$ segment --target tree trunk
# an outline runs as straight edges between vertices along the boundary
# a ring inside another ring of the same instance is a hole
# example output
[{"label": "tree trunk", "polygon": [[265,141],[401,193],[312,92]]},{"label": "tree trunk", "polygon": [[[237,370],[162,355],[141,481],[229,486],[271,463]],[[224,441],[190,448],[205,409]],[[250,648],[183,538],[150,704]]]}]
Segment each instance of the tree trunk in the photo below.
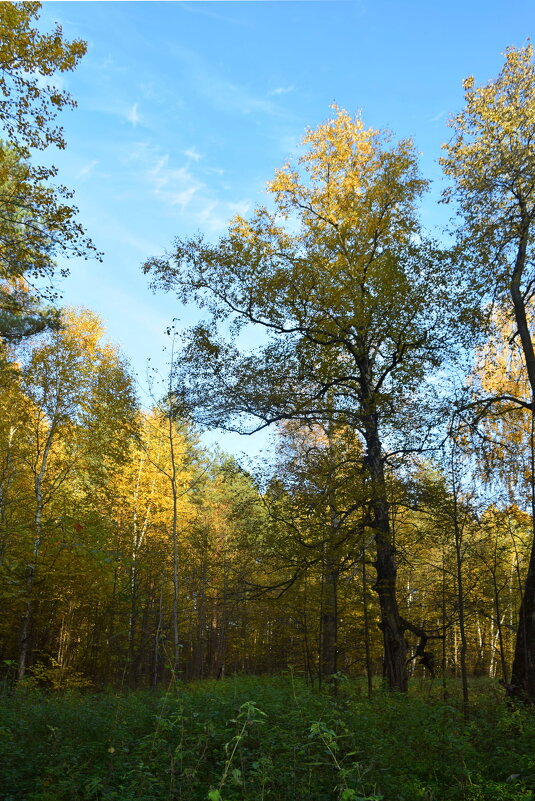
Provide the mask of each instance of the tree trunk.
[{"label": "tree trunk", "polygon": [[172,673],[174,681],[178,681],[180,674],[180,651],[181,645],[179,631],[179,555],[178,532],[178,507],[177,466],[175,450],[175,443],[171,383],[173,359],[174,352],[172,348],[171,355],[171,365],[168,404],[168,433],[169,453],[171,464],[171,471],[170,480],[173,504],[171,532],[172,554],[172,574],[173,594],[172,617],[173,651]]},{"label": "tree trunk", "polygon": [[495,547],[494,562],[492,572],[494,603],[496,617],[497,633],[497,638],[499,646],[500,662],[503,682],[507,685],[508,681],[507,670],[503,633],[503,621],[504,617],[501,612],[499,591],[496,574],[497,570],[497,558],[496,549]]},{"label": "tree trunk", "polygon": [[442,689],[443,701],[446,702],[448,698],[447,685],[446,679],[447,663],[446,637],[447,631],[446,598],[446,580],[445,557],[445,549],[443,544],[442,549],[442,576],[441,599],[441,613],[442,635],[442,650],[441,659],[442,681]]},{"label": "tree trunk", "polygon": [[[518,697],[535,704],[535,459],[534,434],[535,410],[532,410],[531,421],[531,436],[530,440],[531,454],[531,487],[532,525],[533,529],[531,549],[527,575],[523,589],[519,613],[519,619],[509,693],[514,697]],[[535,406],[535,396],[533,402]]]},{"label": "tree trunk", "polygon": [[36,508],[34,520],[34,540],[32,554],[32,561],[27,565],[26,584],[26,601],[21,625],[19,654],[17,678],[20,682],[25,675],[30,650],[31,630],[33,622],[34,592],[35,578],[42,539],[42,521],[45,504],[43,494],[43,481],[47,470],[48,460],[55,433],[54,422],[48,433],[44,447],[40,469],[34,473],[34,484]]},{"label": "tree trunk", "polygon": [[535,704],[535,490],[534,426],[535,404],[535,355],[525,307],[525,298],[520,285],[525,266],[529,229],[529,221],[524,220],[523,228],[511,281],[510,291],[514,309],[516,323],[522,346],[528,379],[530,384],[532,396],[531,405],[531,481],[533,537],[529,564],[521,601],[515,650],[511,677],[510,694]]},{"label": "tree trunk", "polygon": [[156,630],[155,629],[152,658],[151,679],[151,688],[155,690],[158,684],[160,668],[160,644],[163,620],[163,591],[165,575],[165,566],[161,576],[160,583]]},{"label": "tree trunk", "polygon": [[511,679],[512,695],[521,697],[531,702],[535,702],[535,539],[532,545],[530,560],[519,615],[519,621]]},{"label": "tree trunk", "polygon": [[337,631],[338,614],[337,605],[337,596],[339,569],[335,558],[328,554],[326,560],[325,569],[324,592],[321,626],[321,650],[320,661],[322,678],[330,680],[338,671],[337,658],[338,654]]},{"label": "tree trunk", "polygon": [[373,411],[366,414],[364,418],[366,446],[366,464],[370,481],[369,524],[373,531],[376,545],[376,559],[374,563],[377,573],[377,580],[374,588],[379,598],[384,650],[384,676],[389,688],[404,692],[408,690],[407,661],[407,645],[404,635],[404,629],[399,613],[396,595],[397,569],[389,517],[389,508],[378,427],[377,414]]},{"label": "tree trunk", "polygon": [[311,651],[308,621],[308,573],[307,568],[305,568],[303,582],[303,610],[302,614],[303,628],[305,674],[307,678],[307,682],[310,681],[311,686],[314,686],[315,676],[314,666]]},{"label": "tree trunk", "polygon": [[462,569],[463,560],[462,547],[462,530],[459,523],[457,487],[453,462],[452,463],[452,484],[453,506],[453,519],[456,561],[457,595],[457,599],[459,618],[459,627],[461,644],[460,653],[460,659],[463,701],[463,713],[466,719],[468,715],[468,703],[469,703],[466,659],[467,651],[467,642],[465,624],[464,593]]},{"label": "tree trunk", "polygon": [[371,697],[373,692],[373,675],[371,657],[368,605],[367,575],[366,572],[366,549],[364,546],[362,554],[362,582],[363,604],[364,637],[365,653],[365,659],[368,697]]},{"label": "tree trunk", "polygon": [[27,566],[26,583],[26,599],[22,618],[20,636],[19,655],[17,677],[18,681],[24,680],[30,649],[30,644],[31,628],[33,620],[33,591],[36,567],[40,546],[40,526],[36,532],[36,536],[34,542],[32,557],[32,562]]},{"label": "tree trunk", "polygon": [[534,434],[534,416],[532,412],[531,427],[531,465],[532,523],[534,530],[527,575],[523,589],[522,598],[520,606],[518,627],[512,671],[511,675],[510,694],[535,704],[535,463]]}]

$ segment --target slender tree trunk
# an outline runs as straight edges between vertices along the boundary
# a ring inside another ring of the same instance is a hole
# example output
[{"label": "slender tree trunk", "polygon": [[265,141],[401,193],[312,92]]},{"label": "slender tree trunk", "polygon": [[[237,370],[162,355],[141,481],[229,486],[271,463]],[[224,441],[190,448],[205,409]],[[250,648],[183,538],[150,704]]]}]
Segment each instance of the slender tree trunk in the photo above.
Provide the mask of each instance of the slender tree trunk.
[{"label": "slender tree trunk", "polygon": [[16,468],[13,470],[13,455],[12,450],[14,437],[18,427],[10,426],[9,433],[4,463],[0,480],[0,522],[2,534],[0,536],[0,566],[5,558],[5,552],[8,545],[9,537],[8,533],[10,528],[7,522],[7,514],[6,501]]},{"label": "slender tree trunk", "polygon": [[53,423],[47,436],[43,451],[40,469],[34,475],[34,483],[36,507],[34,522],[34,539],[32,553],[32,561],[27,565],[26,584],[26,600],[21,624],[18,669],[17,676],[19,681],[23,679],[25,675],[30,650],[31,630],[33,622],[34,592],[35,579],[42,538],[42,520],[44,508],[43,482],[47,469],[48,459],[55,434],[55,428]]},{"label": "slender tree trunk", "polygon": [[492,573],[494,596],[494,602],[496,618],[497,632],[497,637],[499,645],[500,661],[501,665],[502,677],[505,686],[508,682],[507,677],[507,669],[504,642],[503,633],[503,619],[501,613],[499,590],[497,583],[496,570],[497,570],[496,561],[496,552],[495,554],[495,560]]},{"label": "slender tree trunk", "polygon": [[130,585],[130,606],[128,636],[129,652],[129,671],[130,683],[135,686],[137,679],[136,673],[137,669],[136,660],[136,634],[138,619],[138,562],[140,551],[143,545],[148,527],[151,509],[152,498],[154,490],[154,479],[152,484],[143,522],[140,526],[139,515],[140,488],[143,469],[145,462],[144,456],[140,456],[134,493],[134,508],[132,522],[132,537],[130,571],[129,581]]},{"label": "slender tree trunk", "polygon": [[365,647],[365,659],[368,697],[371,697],[373,692],[373,675],[371,658],[370,637],[370,632],[368,606],[368,591],[366,567],[366,549],[364,546],[362,554],[362,576],[363,598],[364,643]]},{"label": "slender tree trunk", "polygon": [[20,682],[24,678],[26,671],[30,647],[31,628],[33,621],[33,613],[34,599],[33,597],[35,576],[41,541],[41,533],[40,514],[36,518],[34,546],[33,544],[32,562],[28,564],[26,578],[26,598],[21,625],[19,655],[17,677]]},{"label": "slender tree trunk", "polygon": [[338,668],[337,661],[338,651],[337,634],[338,612],[337,605],[339,567],[336,560],[332,554],[327,554],[325,566],[324,592],[321,627],[321,675],[328,680],[337,673]]},{"label": "slender tree trunk", "polygon": [[445,549],[443,544],[442,551],[442,590],[441,597],[442,630],[442,657],[441,661],[442,675],[442,690],[444,703],[448,698],[446,677],[447,667],[447,659],[446,636],[447,631],[446,604],[446,580],[445,557]]},{"label": "slender tree trunk", "polygon": [[173,433],[171,428],[172,424],[172,420],[170,418],[170,443],[172,470],[172,481],[171,481],[173,500],[172,533],[173,563],[173,602],[172,619],[173,641],[173,675],[175,680],[179,678],[180,662],[179,615],[179,565],[178,542],[178,531],[177,529],[178,517],[176,475],[176,468]]},{"label": "slender tree trunk", "polygon": [[172,667],[173,677],[175,681],[179,679],[180,663],[179,615],[179,559],[178,536],[178,509],[177,462],[175,450],[175,440],[173,398],[173,373],[174,351],[174,337],[172,339],[171,356],[168,391],[168,432],[169,452],[171,464],[171,471],[170,480],[173,503],[172,523],[171,530],[173,560],[172,565],[173,591],[172,623],[173,641],[173,663]]},{"label": "slender tree trunk", "polygon": [[119,572],[120,558],[118,555],[121,551],[121,535],[120,522],[118,522],[115,544],[115,551],[117,555],[115,561],[111,596],[106,610],[105,637],[105,653],[102,670],[106,681],[115,680],[114,672],[115,656],[113,649],[113,645],[115,637],[115,622],[117,611],[117,589]]},{"label": "slender tree trunk", "polygon": [[308,571],[306,567],[304,571],[303,604],[303,624],[305,667],[306,675],[312,686],[314,686],[315,679],[313,661],[311,653],[308,620]]},{"label": "slender tree trunk", "polygon": [[165,571],[163,571],[160,580],[160,587],[158,599],[158,606],[156,626],[154,637],[152,653],[151,678],[151,689],[156,689],[159,677],[160,649],[160,643],[163,618],[163,597],[164,575]]},{"label": "slender tree trunk", "polygon": [[197,634],[193,651],[192,664],[192,676],[197,679],[203,678],[205,669],[207,633],[207,612],[206,593],[208,582],[208,545],[206,542],[201,559],[199,582],[196,598],[197,624]]},{"label": "slender tree trunk", "polygon": [[469,702],[466,659],[467,651],[467,642],[465,624],[464,592],[462,568],[463,563],[462,542],[462,530],[459,523],[457,486],[453,461],[453,450],[452,453],[452,485],[453,507],[453,520],[456,563],[457,593],[457,600],[459,619],[459,630],[461,643],[460,656],[461,675],[463,699],[463,712],[466,718],[468,714],[468,706]]},{"label": "slender tree trunk", "polygon": [[217,677],[218,642],[219,638],[219,619],[220,615],[219,600],[216,595],[212,600],[212,605],[210,621],[210,625],[208,655],[208,672],[210,677]]}]

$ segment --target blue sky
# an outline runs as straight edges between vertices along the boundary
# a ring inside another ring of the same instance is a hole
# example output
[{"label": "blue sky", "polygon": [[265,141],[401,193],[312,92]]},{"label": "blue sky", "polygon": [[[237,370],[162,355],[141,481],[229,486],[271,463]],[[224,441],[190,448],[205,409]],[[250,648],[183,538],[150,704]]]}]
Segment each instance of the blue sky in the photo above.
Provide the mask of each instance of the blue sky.
[{"label": "blue sky", "polygon": [[[43,3],[40,23],[44,29],[59,21],[67,38],[84,38],[89,50],[76,71],[61,79],[78,103],[78,108],[61,116],[69,147],[48,157],[60,168],[60,181],[75,190],[81,220],[104,256],[103,263],[70,261],[71,276],[60,284],[65,304],[87,306],[102,315],[111,339],[121,347],[143,384],[147,359],[164,364],[165,329],[176,315],[184,326],[193,319],[170,296],[150,294],[140,266],[145,259],[163,252],[175,238],[201,231],[212,238],[223,232],[234,213],[246,214],[265,199],[265,186],[275,170],[293,155],[305,130],[327,119],[332,102],[352,112],[360,110],[367,126],[390,129],[399,137],[412,137],[422,155],[422,172],[435,182],[421,212],[427,226],[443,225],[445,211],[435,203],[440,188],[439,147],[448,137],[447,117],[462,106],[462,79],[472,73],[480,84],[499,73],[506,45],[522,46],[534,32],[535,6],[532,0],[481,0],[437,2],[430,0],[302,0],[211,2],[52,2]],[[255,451],[258,442],[223,438],[226,449]]]}]

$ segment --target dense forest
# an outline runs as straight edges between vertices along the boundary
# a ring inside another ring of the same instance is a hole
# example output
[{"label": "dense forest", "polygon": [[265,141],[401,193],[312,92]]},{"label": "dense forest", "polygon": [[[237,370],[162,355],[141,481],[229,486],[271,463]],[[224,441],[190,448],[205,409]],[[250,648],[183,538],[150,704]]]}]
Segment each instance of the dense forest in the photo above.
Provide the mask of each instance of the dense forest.
[{"label": "dense forest", "polygon": [[[103,340],[100,324],[89,311],[66,311],[59,329],[8,348],[2,372],[1,542],[2,546],[2,657],[5,671],[21,680],[59,687],[122,684],[151,687],[168,681],[171,674],[190,679],[233,673],[273,673],[292,667],[315,682],[337,674],[382,676],[383,648],[376,583],[374,535],[366,518],[367,487],[362,467],[363,451],[358,434],[336,422],[280,425],[277,460],[272,475],[257,481],[230,458],[203,452],[191,423],[177,415],[172,394],[145,413],[138,408],[131,378],[117,351]],[[411,627],[408,674],[468,675],[500,677],[509,683],[522,590],[529,559],[532,519],[525,505],[530,493],[531,428],[529,415],[523,412],[505,422],[501,417],[488,426],[487,461],[483,475],[465,441],[444,444],[439,458],[411,456],[409,463],[386,472],[390,523],[397,562],[397,599],[401,616]]]},{"label": "dense forest", "polygon": [[[382,688],[407,692],[411,678],[428,679],[446,704],[458,679],[461,712],[468,721],[472,679],[490,680],[489,701],[535,702],[535,353],[533,344],[535,187],[535,70],[532,45],[506,51],[502,73],[484,87],[465,79],[465,108],[451,120],[452,136],[440,161],[449,183],[443,198],[452,215],[449,232],[439,241],[426,232],[419,217],[429,183],[419,171],[415,144],[372,129],[336,106],[327,122],[305,134],[299,159],[282,167],[269,185],[269,201],[248,218],[236,217],[220,240],[177,239],[165,257],[149,258],[144,265],[152,290],[174,292],[178,302],[197,304],[203,321],[171,336],[167,374],[154,376],[150,408],[141,403],[130,367],[90,309],[61,307],[52,287],[58,258],[100,258],[79,221],[68,190],[55,184],[56,169],[38,166],[40,150],[65,145],[56,112],[75,103],[69,94],[39,79],[74,68],[86,50],[84,41],[65,42],[60,28],[47,35],[34,28],[38,3],[1,3],[0,10],[0,398],[0,668],[4,691],[21,700],[33,691],[156,690],[195,680],[291,673],[296,683],[271,702],[325,754],[336,778],[320,792],[300,771],[294,743],[292,771],[302,797],[354,799],[438,798],[428,790],[392,789],[384,777],[369,779],[338,761],[340,741],[359,731],[349,705],[333,723],[318,698],[346,703],[348,682],[357,681],[358,699],[377,694],[383,718],[401,726],[403,696],[382,696]],[[243,742],[265,714],[245,695],[246,679],[233,694],[240,702],[216,777],[196,791],[193,781],[210,743],[198,734],[199,763],[180,774],[191,790],[149,789],[158,772],[120,794],[96,784],[30,798],[207,798],[218,801],[230,779],[245,792]],[[273,453],[268,461],[245,467],[234,458],[201,445],[204,426],[248,433],[272,426]],[[249,767],[257,798],[287,798],[271,774],[271,755]],[[532,798],[524,784],[522,794],[470,794],[466,774],[447,798]],[[462,725],[453,707],[443,706],[447,729]],[[254,693],[276,693],[278,678],[254,685]],[[158,711],[158,724],[167,734],[180,723]],[[141,721],[154,712],[152,699],[138,709]],[[453,740],[440,746],[457,765]],[[511,734],[520,719],[498,724]],[[182,696],[191,716],[195,696]],[[88,715],[81,694],[77,715]]]}]

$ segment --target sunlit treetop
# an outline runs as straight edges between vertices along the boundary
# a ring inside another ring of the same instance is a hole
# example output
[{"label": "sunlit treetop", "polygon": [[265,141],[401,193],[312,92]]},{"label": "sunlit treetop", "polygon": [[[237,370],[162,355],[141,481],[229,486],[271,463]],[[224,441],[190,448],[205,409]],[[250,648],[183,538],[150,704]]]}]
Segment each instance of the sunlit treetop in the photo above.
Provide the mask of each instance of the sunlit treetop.
[{"label": "sunlit treetop", "polygon": [[285,165],[267,186],[275,201],[271,208],[259,207],[250,218],[236,217],[216,248],[197,242],[176,242],[176,269],[169,259],[151,259],[145,266],[165,288],[177,288],[186,301],[194,291],[197,302],[218,310],[217,314],[244,312],[244,318],[269,320],[271,324],[328,325],[324,309],[336,310],[335,316],[364,331],[370,324],[369,315],[390,313],[389,302],[400,308],[399,295],[407,291],[407,276],[394,253],[405,253],[419,241],[417,205],[428,184],[419,174],[417,154],[411,141],[392,142],[388,134],[365,129],[359,117],[354,119],[345,111],[337,109],[334,117],[305,135],[303,146],[307,149],[295,165]]},{"label": "sunlit treetop", "polygon": [[[411,140],[395,141],[390,134],[366,128],[360,118],[336,107],[333,117],[304,135],[302,153],[295,163],[283,166],[268,185],[273,202],[257,208],[249,218],[236,217],[215,246],[199,238],[175,241],[173,250],[167,257],[150,259],[144,266],[153,286],[176,291],[181,301],[199,303],[209,316],[192,331],[184,362],[188,372],[184,383],[193,386],[191,402],[198,411],[212,402],[225,408],[207,409],[206,419],[219,421],[241,412],[259,414],[262,420],[329,418],[334,414],[326,393],[334,392],[334,407],[360,416],[359,400],[373,396],[386,416],[407,410],[407,404],[382,403],[395,389],[413,397],[425,366],[437,366],[450,341],[465,336],[450,321],[455,293],[449,261],[421,232],[417,206],[428,184],[420,175],[417,153]],[[253,352],[246,350],[249,338],[235,339],[250,324],[263,326],[268,338]],[[221,390],[207,390],[206,362],[211,362],[213,380],[221,376]]]},{"label": "sunlit treetop", "polygon": [[466,224],[466,239],[472,241],[479,247],[481,260],[499,267],[509,256],[510,244],[516,245],[524,235],[528,235],[527,250],[534,245],[528,229],[535,219],[535,66],[533,62],[533,47],[530,42],[524,48],[508,48],[505,53],[505,63],[497,78],[478,88],[472,75],[464,80],[465,108],[449,121],[453,131],[452,140],[443,146],[447,154],[441,159],[444,172],[455,181],[445,194],[445,200],[455,199],[458,203]]},{"label": "sunlit treetop", "polygon": [[[306,151],[298,160],[297,168],[287,164],[277,172],[274,180],[268,184],[268,190],[274,194],[279,211],[284,214],[299,212],[303,226],[312,228],[315,233],[330,228],[345,234],[352,231],[361,238],[364,224],[372,234],[386,234],[389,230],[399,241],[417,229],[416,202],[429,184],[419,174],[417,157],[412,141],[405,139],[393,145],[390,133],[365,128],[359,116],[353,117],[346,111],[334,106],[335,116],[316,128],[308,130],[302,141]],[[364,239],[362,245],[369,245],[369,240]]]}]

